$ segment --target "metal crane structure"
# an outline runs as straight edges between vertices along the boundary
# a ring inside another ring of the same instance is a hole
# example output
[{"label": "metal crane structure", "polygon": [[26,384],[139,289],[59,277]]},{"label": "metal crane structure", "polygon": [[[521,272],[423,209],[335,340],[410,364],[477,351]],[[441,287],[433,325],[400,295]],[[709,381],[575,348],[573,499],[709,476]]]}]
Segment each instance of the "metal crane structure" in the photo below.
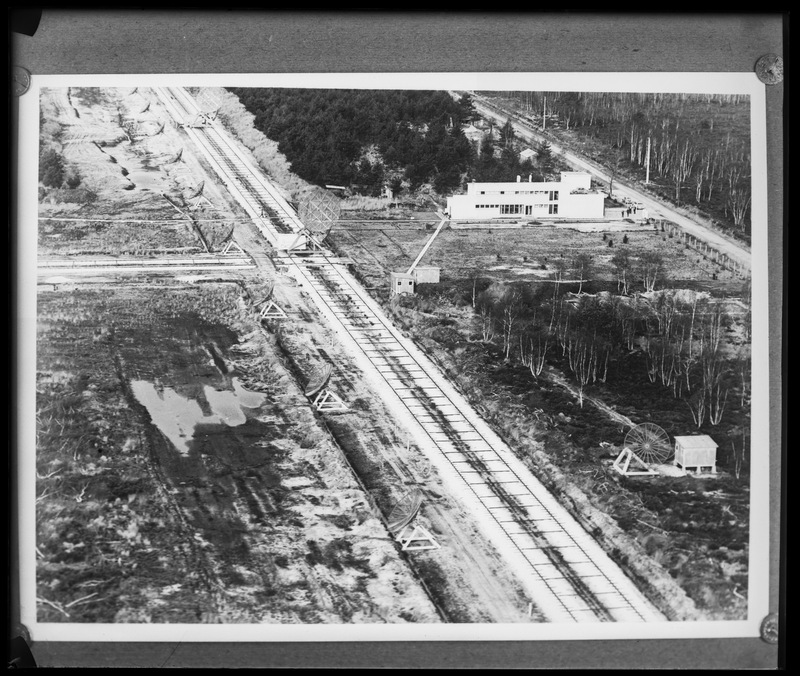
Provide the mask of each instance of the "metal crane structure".
[{"label": "metal crane structure", "polygon": [[390,272],[390,295],[405,295],[415,293],[417,283],[422,282],[439,282],[439,272],[438,268],[432,268],[432,274],[422,275],[417,269],[420,262],[448,221],[448,216],[439,212],[441,219],[437,227],[428,239],[411,265],[405,273],[399,272]]}]

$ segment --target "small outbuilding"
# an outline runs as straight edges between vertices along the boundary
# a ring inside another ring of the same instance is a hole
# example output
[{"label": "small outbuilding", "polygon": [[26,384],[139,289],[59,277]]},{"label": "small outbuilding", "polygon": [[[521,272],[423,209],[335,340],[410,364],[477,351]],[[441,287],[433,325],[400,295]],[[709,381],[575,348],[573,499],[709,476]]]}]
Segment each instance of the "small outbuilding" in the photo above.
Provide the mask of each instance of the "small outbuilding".
[{"label": "small outbuilding", "polygon": [[440,268],[436,266],[417,266],[411,273],[395,272],[390,272],[390,283],[391,295],[397,294],[404,295],[412,295],[416,293],[416,285],[422,283],[438,283],[440,280]]},{"label": "small outbuilding", "polygon": [[415,292],[415,279],[413,274],[398,272],[390,272],[390,283],[391,295],[399,294],[400,295],[413,295]]},{"label": "small outbuilding", "polygon": [[416,283],[440,283],[440,268],[436,266],[417,266],[413,271],[414,278]]},{"label": "small outbuilding", "polygon": [[678,436],[674,437],[675,445],[674,450],[675,456],[673,464],[686,471],[701,472],[705,470],[716,474],[716,454],[718,445],[709,435],[694,435],[692,436]]}]

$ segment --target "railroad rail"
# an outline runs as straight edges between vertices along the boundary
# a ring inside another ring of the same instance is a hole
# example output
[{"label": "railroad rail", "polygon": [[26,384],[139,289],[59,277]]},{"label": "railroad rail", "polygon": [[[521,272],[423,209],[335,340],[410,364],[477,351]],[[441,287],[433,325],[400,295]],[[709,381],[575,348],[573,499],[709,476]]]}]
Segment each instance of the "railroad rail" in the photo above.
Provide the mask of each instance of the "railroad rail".
[{"label": "railroad rail", "polygon": [[[324,249],[311,253],[283,252],[278,262],[289,268],[336,330],[378,390],[413,423],[410,430],[420,446],[454,489],[460,492],[486,537],[499,549],[526,588],[536,606],[553,622],[656,621],[665,619],[595,541],[534,476],[449,383],[427,356],[397,330],[384,312],[340,262]],[[237,154],[217,129],[215,151],[224,155]],[[258,226],[272,230],[267,240],[272,242],[279,233],[272,217]],[[244,170],[242,165],[219,158],[218,165],[239,172]],[[252,175],[239,183],[242,187],[266,180]],[[292,223],[296,217],[288,212],[281,221]],[[222,177],[226,184],[240,177],[236,174]]]},{"label": "railroad rail", "polygon": [[178,87],[167,87],[154,90],[169,112],[203,154],[226,187],[243,207],[268,242],[278,250],[301,249],[306,247],[305,227],[281,193],[264,177],[262,173],[228,136],[217,122],[206,120],[197,126],[198,115],[201,111],[185,89]]}]

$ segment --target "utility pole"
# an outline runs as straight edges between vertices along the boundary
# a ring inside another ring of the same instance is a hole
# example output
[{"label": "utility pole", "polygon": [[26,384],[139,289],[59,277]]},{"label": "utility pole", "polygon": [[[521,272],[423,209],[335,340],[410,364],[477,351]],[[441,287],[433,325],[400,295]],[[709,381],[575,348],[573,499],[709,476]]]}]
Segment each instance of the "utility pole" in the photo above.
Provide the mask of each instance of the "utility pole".
[{"label": "utility pole", "polygon": [[546,96],[544,96],[543,101],[543,105],[542,126],[542,131],[546,130],[545,129],[546,123]]},{"label": "utility pole", "polygon": [[649,181],[650,173],[650,149],[651,139],[648,135],[646,150],[646,177],[645,184],[649,184],[650,180]]}]

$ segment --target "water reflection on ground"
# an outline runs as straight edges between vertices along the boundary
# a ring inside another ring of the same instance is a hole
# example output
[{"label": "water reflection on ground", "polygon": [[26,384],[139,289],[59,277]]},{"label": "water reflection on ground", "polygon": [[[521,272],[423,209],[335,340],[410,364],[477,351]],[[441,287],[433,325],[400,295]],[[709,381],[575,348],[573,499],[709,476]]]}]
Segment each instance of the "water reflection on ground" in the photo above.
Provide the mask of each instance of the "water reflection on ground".
[{"label": "water reflection on ground", "polygon": [[203,393],[213,414],[205,415],[200,404],[197,400],[185,397],[169,387],[157,387],[154,383],[143,380],[131,380],[131,388],[136,398],[148,411],[153,422],[172,443],[182,455],[188,455],[190,443],[198,425],[223,424],[233,427],[244,424],[247,419],[243,410],[257,408],[264,403],[266,395],[246,390],[241,384],[238,378],[234,377],[230,379],[234,390],[219,390],[207,385],[203,385]]}]

